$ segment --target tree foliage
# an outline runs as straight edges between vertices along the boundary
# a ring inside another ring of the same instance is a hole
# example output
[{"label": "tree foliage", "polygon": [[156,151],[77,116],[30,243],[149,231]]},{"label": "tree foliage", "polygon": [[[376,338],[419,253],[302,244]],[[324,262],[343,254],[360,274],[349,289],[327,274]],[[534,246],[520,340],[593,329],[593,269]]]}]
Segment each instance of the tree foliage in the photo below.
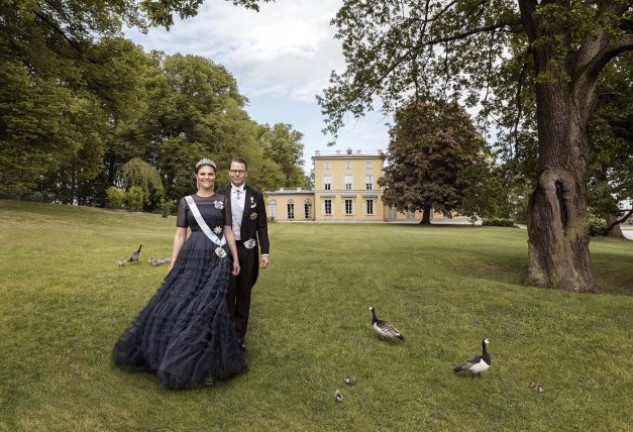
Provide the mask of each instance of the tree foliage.
[{"label": "tree foliage", "polygon": [[119,173],[123,185],[128,189],[135,185],[142,189],[145,202],[147,204],[153,203],[154,205],[158,205],[163,194],[163,185],[159,174],[155,167],[139,158],[133,158],[122,166]]},{"label": "tree foliage", "polygon": [[[213,157],[221,167],[227,167],[232,156],[245,156],[255,170],[260,167],[271,171],[261,174],[254,170],[249,180],[255,185],[277,187],[285,185],[283,170],[294,170],[278,164],[264,154],[263,143],[259,141],[259,125],[249,118],[244,109],[247,99],[239,93],[235,79],[224,67],[201,57],[178,55],[168,56],[158,52],[147,53],[121,36],[122,23],[143,29],[150,25],[172,26],[175,17],[185,18],[195,14],[202,1],[190,0],[156,2],[152,0],[26,1],[0,0],[0,118],[0,194],[15,196],[37,188],[61,202],[106,206],[108,188],[118,185],[118,175],[125,164],[140,157],[159,173],[168,201],[193,191],[192,168],[201,157]],[[142,186],[149,210],[157,209],[160,189],[156,183],[154,189]],[[257,10],[259,2],[251,0],[232,0],[234,4]],[[219,185],[228,183],[227,170],[219,169]]]},{"label": "tree foliage", "polygon": [[[613,223],[631,216],[630,209],[622,209],[619,204],[633,200],[633,55],[629,54],[608,65],[603,72],[599,85],[599,98],[595,114],[589,125],[589,134],[592,152],[591,162],[589,168],[588,204],[595,214]],[[606,232],[622,237],[621,229],[613,231],[614,225]]]},{"label": "tree foliage", "polygon": [[278,187],[290,187],[295,186],[304,188],[308,186],[306,177],[302,168],[305,162],[302,158],[304,147],[301,142],[303,135],[300,131],[293,130],[291,125],[282,123],[278,123],[271,126],[267,124],[260,127],[259,136],[259,140],[264,149],[264,156],[270,159],[280,166],[285,178],[284,182]]},{"label": "tree foliage", "polygon": [[[611,60],[626,51],[633,50],[633,5],[628,1],[580,2],[521,0],[410,1],[382,0],[345,0],[333,22],[337,27],[347,65],[345,72],[331,74],[331,85],[319,98],[326,120],[326,130],[335,135],[348,113],[357,117],[372,109],[377,98],[382,100],[384,110],[389,111],[399,106],[408,94],[439,94],[448,99],[463,101],[472,106],[480,104],[488,122],[494,121],[502,136],[512,137],[516,148],[507,150],[530,161],[530,155],[537,154],[536,165],[523,167],[532,177],[533,190],[527,210],[529,258],[527,283],[579,291],[596,291],[588,247],[588,215],[585,189],[590,149],[587,128],[598,100],[597,83],[599,74]],[[533,122],[522,120],[527,113]],[[533,140],[532,131],[537,131],[537,141]]]},{"label": "tree foliage", "polygon": [[485,142],[475,128],[468,113],[456,104],[438,100],[421,100],[413,99],[404,107],[398,110],[395,115],[395,127],[390,131],[391,137],[388,153],[388,165],[385,169],[384,177],[379,180],[379,184],[386,187],[383,197],[384,202],[400,211],[409,211],[422,210],[424,215],[421,223],[430,223],[430,215],[433,208],[437,209],[448,215],[461,207],[464,189],[469,185],[460,174],[468,167],[483,164],[484,156]]}]

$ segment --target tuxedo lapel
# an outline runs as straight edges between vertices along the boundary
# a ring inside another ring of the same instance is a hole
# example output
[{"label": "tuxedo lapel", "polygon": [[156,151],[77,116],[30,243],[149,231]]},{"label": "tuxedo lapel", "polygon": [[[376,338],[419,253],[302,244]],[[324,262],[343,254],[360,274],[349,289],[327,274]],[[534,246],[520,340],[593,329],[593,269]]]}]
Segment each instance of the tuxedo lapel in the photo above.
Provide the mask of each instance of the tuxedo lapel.
[{"label": "tuxedo lapel", "polygon": [[246,227],[248,224],[250,219],[249,218],[251,213],[250,204],[251,197],[252,195],[250,189],[249,191],[246,187],[244,188],[245,196],[244,205],[242,219],[241,223],[241,227]]}]

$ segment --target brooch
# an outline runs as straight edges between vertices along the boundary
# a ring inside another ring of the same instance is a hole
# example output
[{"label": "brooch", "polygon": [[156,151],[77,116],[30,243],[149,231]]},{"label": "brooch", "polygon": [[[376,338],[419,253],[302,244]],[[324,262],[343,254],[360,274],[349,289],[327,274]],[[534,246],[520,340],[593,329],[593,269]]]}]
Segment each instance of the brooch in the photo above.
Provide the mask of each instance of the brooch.
[{"label": "brooch", "polygon": [[214,201],[214,208],[222,210],[224,207],[223,202],[221,201],[216,201],[218,200]]},{"label": "brooch", "polygon": [[250,215],[250,219],[254,221],[255,220],[257,219],[258,215],[256,212],[252,212]]},{"label": "brooch", "polygon": [[222,227],[218,226],[213,229],[213,230],[215,234],[220,234],[222,231]]}]

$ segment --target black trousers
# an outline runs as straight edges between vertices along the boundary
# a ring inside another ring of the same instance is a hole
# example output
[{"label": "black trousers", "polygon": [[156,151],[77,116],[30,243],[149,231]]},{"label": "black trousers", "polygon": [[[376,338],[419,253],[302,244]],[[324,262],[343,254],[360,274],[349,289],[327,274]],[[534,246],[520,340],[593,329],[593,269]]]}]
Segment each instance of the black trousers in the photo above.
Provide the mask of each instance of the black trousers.
[{"label": "black trousers", "polygon": [[231,277],[227,297],[227,301],[230,313],[232,314],[237,337],[243,343],[247,331],[251,297],[251,291],[257,279],[259,267],[259,258],[258,245],[251,249],[245,248],[242,241],[237,241],[238,256],[241,270],[239,275]]}]

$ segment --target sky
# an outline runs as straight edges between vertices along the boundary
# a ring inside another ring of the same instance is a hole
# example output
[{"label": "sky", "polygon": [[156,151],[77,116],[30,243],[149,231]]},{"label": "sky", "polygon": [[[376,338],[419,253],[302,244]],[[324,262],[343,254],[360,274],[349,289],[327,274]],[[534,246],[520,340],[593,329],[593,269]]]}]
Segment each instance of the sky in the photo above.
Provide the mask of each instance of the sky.
[{"label": "sky", "polygon": [[147,51],[160,50],[169,55],[178,53],[202,56],[225,67],[237,80],[240,93],[249,100],[246,110],[254,121],[261,124],[287,123],[303,134],[305,170],[310,171],[312,164],[311,157],[319,150],[322,155],[333,154],[339,149],[343,154],[348,148],[367,154],[376,154],[379,150],[386,151],[388,147],[387,124],[392,119],[377,111],[357,120],[349,116],[347,124],[339,133],[336,145],[327,147],[332,137],[321,132],[325,124],[315,97],[326,88],[332,69],[342,73],[346,69],[340,42],[334,38],[335,30],[329,23],[341,5],[341,0],[277,0],[273,3],[262,3],[258,12],[235,6],[225,0],[205,0],[196,17],[176,21],[169,31],[159,28],[152,28],[145,35],[135,29],[125,29],[125,35]]}]

